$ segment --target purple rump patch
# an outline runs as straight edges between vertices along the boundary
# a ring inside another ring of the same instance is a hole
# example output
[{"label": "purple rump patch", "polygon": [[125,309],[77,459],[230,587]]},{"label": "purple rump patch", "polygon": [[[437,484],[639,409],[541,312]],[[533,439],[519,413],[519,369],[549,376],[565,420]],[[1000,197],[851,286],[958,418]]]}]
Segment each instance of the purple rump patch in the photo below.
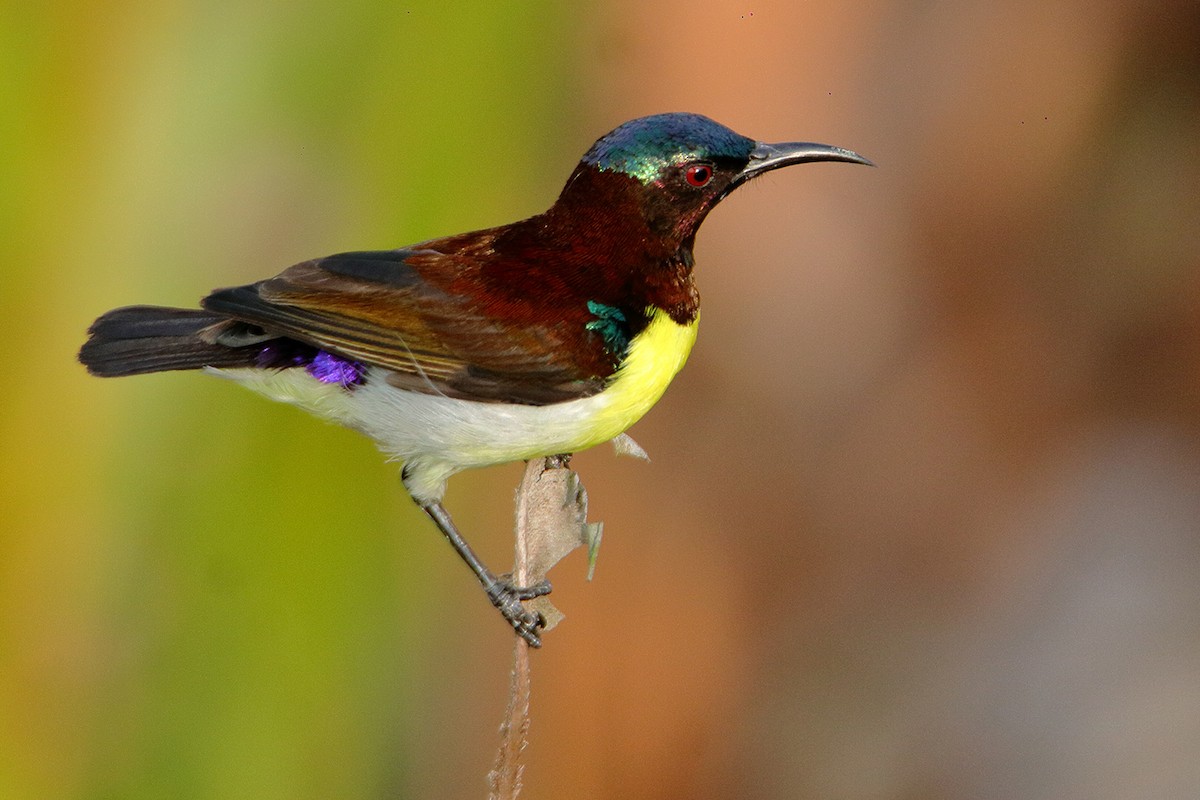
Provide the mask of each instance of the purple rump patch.
[{"label": "purple rump patch", "polygon": [[363,365],[353,361],[347,360],[322,350],[317,350],[315,355],[306,368],[309,374],[318,380],[325,383],[337,383],[343,386],[348,386],[362,383],[364,369]]},{"label": "purple rump patch", "polygon": [[346,359],[303,343],[281,338],[264,343],[256,353],[255,364],[261,369],[284,369],[294,367],[304,367],[308,373],[321,382],[338,384],[345,387],[362,384],[365,378],[365,366],[358,362]]}]

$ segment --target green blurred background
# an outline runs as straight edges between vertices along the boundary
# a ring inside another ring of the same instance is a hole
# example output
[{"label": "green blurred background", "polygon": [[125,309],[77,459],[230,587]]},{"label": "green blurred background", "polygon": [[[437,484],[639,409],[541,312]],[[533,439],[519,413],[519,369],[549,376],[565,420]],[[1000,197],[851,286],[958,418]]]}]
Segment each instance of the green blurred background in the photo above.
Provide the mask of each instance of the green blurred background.
[{"label": "green blurred background", "polygon": [[[660,406],[632,431],[654,462],[618,461],[603,447],[576,460],[606,533],[595,583],[576,554],[555,570],[556,600],[569,617],[536,656],[526,797],[1109,798],[1200,795],[1200,138],[1200,13],[1193,2],[761,3],[608,0],[588,7],[548,3],[10,3],[0,15],[0,330],[6,376],[0,444],[0,798],[365,798],[481,796],[506,695],[511,637],[368,441],[205,376],[179,373],[108,382],[89,378],[73,359],[93,317],[124,303],[192,304],[213,287],[253,281],[309,256],[379,247],[510,221],[544,209],[591,141],[623,120],[660,110],[696,110],[762,140],[812,139],[854,148],[879,162],[877,171],[823,164],[773,174],[724,203],[696,244],[706,320],[694,358]],[[506,466],[455,478],[447,503],[491,563],[509,559],[511,499],[520,469]]]}]

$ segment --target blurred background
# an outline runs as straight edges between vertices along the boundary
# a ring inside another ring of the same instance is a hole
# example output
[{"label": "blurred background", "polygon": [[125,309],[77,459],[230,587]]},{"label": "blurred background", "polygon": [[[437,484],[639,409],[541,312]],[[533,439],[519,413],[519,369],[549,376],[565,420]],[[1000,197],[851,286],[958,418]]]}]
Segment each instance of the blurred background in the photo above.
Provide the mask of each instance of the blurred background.
[{"label": "blurred background", "polygon": [[[707,221],[695,248],[705,318],[692,360],[657,408],[631,431],[654,461],[619,460],[604,446],[575,460],[606,533],[594,583],[578,552],[555,569],[556,602],[569,616],[536,655],[525,798],[1111,798],[1200,796],[1200,7],[1193,2],[737,2],[608,0],[588,7],[546,2],[64,3],[9,5],[0,20],[0,229],[6,253],[0,286],[0,404],[0,796],[7,798],[469,798],[483,796],[507,691],[512,637],[369,442],[202,374],[168,374],[110,382],[89,378],[73,359],[94,316],[128,303],[192,305],[211,288],[258,280],[308,256],[383,247],[511,221],[545,209],[593,139],[630,117],[672,109],[702,112],[756,139],[828,141],[869,155],[877,170],[825,163],[774,173],[731,197]],[[456,477],[446,503],[491,564],[511,559],[511,502],[519,465]]]}]

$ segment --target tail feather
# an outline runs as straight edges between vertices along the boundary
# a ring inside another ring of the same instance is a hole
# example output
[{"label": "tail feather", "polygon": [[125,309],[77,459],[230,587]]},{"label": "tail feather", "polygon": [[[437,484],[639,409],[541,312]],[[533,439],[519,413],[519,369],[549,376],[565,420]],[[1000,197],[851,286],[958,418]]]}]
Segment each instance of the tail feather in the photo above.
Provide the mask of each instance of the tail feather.
[{"label": "tail feather", "polygon": [[208,311],[148,306],[131,306],[113,310],[99,317],[89,330],[89,338],[80,350],[79,359],[91,374],[103,377],[114,377],[162,371],[196,369],[207,366],[229,368],[255,365],[256,347],[231,347],[206,341],[199,335],[201,331],[228,319]]}]

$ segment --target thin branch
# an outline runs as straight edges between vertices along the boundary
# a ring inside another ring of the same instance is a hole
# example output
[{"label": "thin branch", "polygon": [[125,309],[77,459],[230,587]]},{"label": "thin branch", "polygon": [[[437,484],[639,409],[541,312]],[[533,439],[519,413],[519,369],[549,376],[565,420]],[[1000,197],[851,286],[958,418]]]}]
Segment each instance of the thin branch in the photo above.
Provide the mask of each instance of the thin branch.
[{"label": "thin branch", "polygon": [[[587,503],[586,494],[575,472],[568,467],[569,456],[556,456],[529,461],[516,496],[514,583],[518,585],[533,585],[544,579],[548,571],[566,555],[582,545],[588,545],[589,561],[593,561],[601,534],[600,523],[589,525],[586,521]],[[514,635],[514,652],[508,704],[500,730],[501,742],[494,767],[489,776],[491,800],[515,800],[520,791],[523,770],[522,755],[528,744],[530,696],[530,647],[524,639]],[[544,596],[526,602],[527,608],[543,615],[547,632],[563,619],[562,613]]]},{"label": "thin branch", "polygon": [[[515,800],[522,789],[521,780],[524,768],[520,758],[528,743],[530,695],[531,691],[529,645],[521,636],[514,636],[513,666],[510,678],[509,700],[500,729],[501,741],[494,768],[489,775],[490,800]],[[530,505],[533,499],[533,490],[543,470],[550,465],[543,460],[537,459],[528,463],[516,497],[515,552],[513,576],[517,585],[529,585],[529,551]]]}]

